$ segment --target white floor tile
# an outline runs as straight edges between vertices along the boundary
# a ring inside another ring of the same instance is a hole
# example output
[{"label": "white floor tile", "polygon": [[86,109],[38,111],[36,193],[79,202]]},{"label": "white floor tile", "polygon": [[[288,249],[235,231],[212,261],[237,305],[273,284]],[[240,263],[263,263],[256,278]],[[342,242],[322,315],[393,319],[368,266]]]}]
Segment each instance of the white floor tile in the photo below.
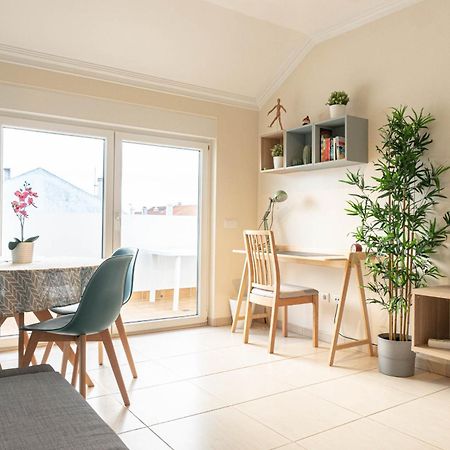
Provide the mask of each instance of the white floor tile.
[{"label": "white floor tile", "polygon": [[394,449],[421,450],[435,450],[435,448],[427,444],[393,429],[366,419],[361,419],[302,440],[298,443],[308,450],[327,450],[331,449],[360,450],[390,450]]},{"label": "white floor tile", "polygon": [[144,389],[130,391],[130,400],[131,404],[129,409],[148,426],[216,409],[224,406],[225,403],[221,400],[189,382],[177,382]]},{"label": "white floor tile", "polygon": [[88,399],[88,403],[97,413],[116,433],[120,433],[137,429],[142,427],[145,425],[121,403],[113,396],[112,395],[100,397]]},{"label": "white floor tile", "polygon": [[264,349],[249,345],[241,345],[217,350],[194,353],[176,357],[160,359],[158,362],[174,372],[179,376],[183,376],[187,378],[197,377],[250,366],[274,361],[282,359],[281,356],[270,354]]},{"label": "white floor tile", "polygon": [[231,407],[170,422],[152,427],[152,429],[172,447],[177,450],[270,450],[289,442],[277,433],[250,418]]},{"label": "white floor tile", "polygon": [[359,418],[360,416],[336,405],[306,392],[302,389],[297,389],[239,405],[236,407],[240,410],[291,440],[297,440],[326,430]]},{"label": "white floor tile", "polygon": [[165,444],[154,432],[147,428],[143,428],[141,429],[132,431],[120,434],[119,436],[127,447],[131,450],[170,450],[170,447]]},{"label": "white floor tile", "polygon": [[374,377],[369,375],[365,371],[361,373],[346,377],[310,386],[305,388],[306,391],[362,415],[368,415],[400,404],[416,398],[414,395],[395,389],[385,386],[375,380]]},{"label": "white floor tile", "polygon": [[430,395],[382,412],[372,416],[371,419],[410,435],[416,438],[443,449],[450,449],[450,388]]},{"label": "white floor tile", "polygon": [[295,386],[279,380],[273,376],[271,370],[267,370],[267,366],[271,366],[283,363],[273,363],[269,364],[264,364],[202,377],[191,380],[191,382],[225,401],[227,405],[243,402],[285,391],[295,388]]}]

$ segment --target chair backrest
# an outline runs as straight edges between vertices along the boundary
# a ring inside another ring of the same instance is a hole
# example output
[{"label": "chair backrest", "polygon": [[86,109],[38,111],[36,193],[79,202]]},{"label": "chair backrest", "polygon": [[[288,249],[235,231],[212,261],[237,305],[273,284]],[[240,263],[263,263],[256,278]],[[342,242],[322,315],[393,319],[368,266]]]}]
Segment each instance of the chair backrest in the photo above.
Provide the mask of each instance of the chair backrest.
[{"label": "chair backrest", "polygon": [[127,303],[131,297],[133,291],[134,273],[137,258],[139,251],[137,248],[126,247],[122,247],[114,251],[112,255],[113,257],[118,256],[125,255],[129,255],[133,256],[132,262],[129,267],[126,279],[124,291],[123,304]]},{"label": "chair backrest", "polygon": [[96,333],[105,330],[115,321],[119,314],[122,306],[124,291],[129,267],[133,259],[133,255],[121,255],[109,258],[102,263],[93,274],[85,289],[78,308],[71,321],[59,331],[62,332],[66,330],[79,335]]},{"label": "chair backrest", "polygon": [[280,278],[278,260],[275,249],[275,244],[273,232],[269,230],[244,230],[244,240],[247,258],[249,278],[249,287],[268,290],[278,294],[279,290]]}]

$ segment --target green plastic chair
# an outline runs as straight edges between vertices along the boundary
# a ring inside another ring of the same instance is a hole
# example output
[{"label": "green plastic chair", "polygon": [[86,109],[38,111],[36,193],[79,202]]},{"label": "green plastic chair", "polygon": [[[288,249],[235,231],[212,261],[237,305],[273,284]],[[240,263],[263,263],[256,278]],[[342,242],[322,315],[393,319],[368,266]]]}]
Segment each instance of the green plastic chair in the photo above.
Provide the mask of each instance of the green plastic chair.
[{"label": "green plastic chair", "polygon": [[[112,257],[123,255],[129,255],[134,256],[128,270],[124,291],[122,304],[125,305],[130,299],[133,291],[134,271],[139,250],[136,248],[124,247],[116,250],[112,255]],[[133,378],[137,378],[137,371],[132,354],[121,315],[119,315],[115,321],[116,326]],[[51,308],[50,310],[54,313],[60,316],[64,316],[70,314],[74,314],[78,309],[79,303],[65,306]],[[46,364],[54,343],[48,343],[41,363]],[[98,343],[98,356],[99,364],[103,365],[103,346],[101,342]],[[67,361],[67,355],[64,356],[61,368],[61,375],[66,376]]]},{"label": "green plastic chair", "polygon": [[79,363],[80,367],[79,374],[80,394],[86,399],[86,340],[102,342],[105,348],[125,405],[129,406],[129,400],[111,338],[109,328],[119,315],[122,306],[128,271],[134,257],[130,255],[122,255],[109,258],[100,265],[91,278],[84,292],[76,312],[45,321],[23,327],[23,331],[31,331],[31,336],[23,360],[23,366],[28,366],[39,342],[76,342],[77,348],[75,357],[72,383],[75,387]]}]

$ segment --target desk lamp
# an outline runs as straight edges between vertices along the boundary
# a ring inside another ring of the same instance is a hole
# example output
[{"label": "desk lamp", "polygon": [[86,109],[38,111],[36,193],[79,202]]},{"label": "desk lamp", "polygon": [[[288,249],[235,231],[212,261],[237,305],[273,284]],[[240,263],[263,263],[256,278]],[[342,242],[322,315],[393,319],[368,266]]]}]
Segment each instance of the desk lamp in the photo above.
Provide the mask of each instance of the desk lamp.
[{"label": "desk lamp", "polygon": [[[269,198],[269,204],[267,209],[264,214],[259,228],[263,225],[265,230],[270,230],[272,226],[273,222],[273,212],[274,204],[284,202],[288,197],[287,193],[282,190],[278,190],[273,196]],[[269,218],[270,220],[270,226],[269,223]]]}]

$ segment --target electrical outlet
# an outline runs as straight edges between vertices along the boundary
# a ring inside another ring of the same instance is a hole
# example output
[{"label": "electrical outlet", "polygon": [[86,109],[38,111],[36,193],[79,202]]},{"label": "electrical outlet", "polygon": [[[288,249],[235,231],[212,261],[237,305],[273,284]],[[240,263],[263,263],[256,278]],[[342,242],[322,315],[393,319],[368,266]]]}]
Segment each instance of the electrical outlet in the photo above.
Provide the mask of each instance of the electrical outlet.
[{"label": "electrical outlet", "polygon": [[333,297],[335,303],[339,303],[340,301],[340,296],[338,294],[334,294]]},{"label": "electrical outlet", "polygon": [[330,303],[330,293],[321,292],[320,295],[320,299],[323,301],[328,301],[326,302]]}]

